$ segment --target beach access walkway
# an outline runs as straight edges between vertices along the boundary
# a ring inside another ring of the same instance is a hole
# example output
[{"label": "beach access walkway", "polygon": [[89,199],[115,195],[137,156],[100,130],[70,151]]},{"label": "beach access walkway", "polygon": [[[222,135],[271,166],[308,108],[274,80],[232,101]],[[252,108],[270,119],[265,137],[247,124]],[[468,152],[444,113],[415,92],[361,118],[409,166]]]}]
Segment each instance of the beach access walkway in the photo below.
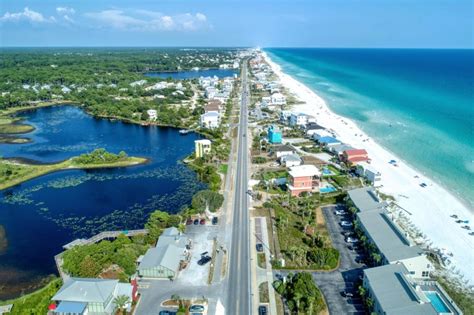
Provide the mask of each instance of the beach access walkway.
[{"label": "beach access walkway", "polygon": [[[149,233],[148,229],[140,229],[136,230],[129,230],[109,231],[105,231],[95,235],[87,239],[77,239],[62,246],[66,251],[76,246],[80,246],[92,244],[99,242],[105,239],[109,239],[116,238],[121,235],[126,235],[124,236],[130,237],[138,235],[145,235]],[[64,281],[66,279],[70,276],[62,270],[63,261],[62,257],[65,251],[64,251],[54,256],[55,263],[59,274]]]}]

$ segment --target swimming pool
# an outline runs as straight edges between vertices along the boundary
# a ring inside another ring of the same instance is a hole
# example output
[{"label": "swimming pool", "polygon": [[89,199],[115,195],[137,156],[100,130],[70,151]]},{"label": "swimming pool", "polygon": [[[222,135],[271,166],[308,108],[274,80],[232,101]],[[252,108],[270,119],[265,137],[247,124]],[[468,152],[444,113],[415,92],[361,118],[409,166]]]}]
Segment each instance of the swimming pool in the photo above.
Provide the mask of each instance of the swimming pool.
[{"label": "swimming pool", "polygon": [[320,188],[320,193],[328,193],[336,191],[336,188],[330,185],[326,185],[325,187]]},{"label": "swimming pool", "polygon": [[322,170],[322,174],[327,176],[335,174],[332,172],[332,171],[327,168],[323,168]]},{"label": "swimming pool", "polygon": [[432,305],[438,313],[451,313],[450,309],[448,308],[441,298],[437,292],[433,291],[426,291],[424,292],[426,296],[430,301]]}]

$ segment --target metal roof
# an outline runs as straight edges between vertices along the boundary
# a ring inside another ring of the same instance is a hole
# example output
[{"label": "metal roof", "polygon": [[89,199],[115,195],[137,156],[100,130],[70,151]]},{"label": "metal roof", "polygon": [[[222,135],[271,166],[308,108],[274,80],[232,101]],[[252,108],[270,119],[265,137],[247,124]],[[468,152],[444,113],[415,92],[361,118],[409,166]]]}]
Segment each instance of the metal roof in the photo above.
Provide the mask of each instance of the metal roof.
[{"label": "metal roof", "polygon": [[141,262],[139,266],[138,265],[138,270],[142,270],[161,266],[175,272],[179,270],[180,261],[184,258],[183,253],[184,255],[183,249],[173,244],[170,244],[162,246],[156,246],[158,247],[148,249]]},{"label": "metal roof", "polygon": [[416,293],[412,283],[407,280],[408,272],[403,264],[388,264],[380,267],[365,269],[364,273],[375,299],[382,309],[383,314],[392,315],[402,315],[406,314],[415,315],[438,315],[430,302],[422,301]]},{"label": "metal roof", "polygon": [[357,213],[357,217],[366,230],[370,237],[384,257],[391,263],[401,260],[416,257],[421,255],[424,251],[419,247],[411,244],[409,240],[404,236],[402,232],[387,215],[384,211],[368,211],[366,212],[361,212]]},{"label": "metal roof", "polygon": [[115,288],[119,281],[112,279],[77,278],[70,278],[64,282],[64,283],[60,290],[53,296],[52,300],[57,301],[86,302],[86,303],[95,302],[104,303],[110,295],[114,292]]},{"label": "metal roof", "polygon": [[373,210],[378,210],[382,209],[385,205],[385,203],[381,202],[377,196],[374,187],[364,187],[362,188],[355,189],[348,191],[348,195],[358,210],[362,212]]}]

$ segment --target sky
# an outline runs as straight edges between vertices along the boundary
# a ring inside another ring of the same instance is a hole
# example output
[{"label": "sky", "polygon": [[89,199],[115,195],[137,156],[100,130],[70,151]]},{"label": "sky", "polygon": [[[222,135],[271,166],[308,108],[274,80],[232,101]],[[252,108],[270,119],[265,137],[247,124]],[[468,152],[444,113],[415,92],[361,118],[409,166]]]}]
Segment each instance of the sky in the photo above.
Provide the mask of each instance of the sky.
[{"label": "sky", "polygon": [[40,0],[0,0],[0,46],[207,46],[286,47],[421,48],[474,48],[473,22],[474,18],[473,0],[251,0],[78,0],[74,1]]}]

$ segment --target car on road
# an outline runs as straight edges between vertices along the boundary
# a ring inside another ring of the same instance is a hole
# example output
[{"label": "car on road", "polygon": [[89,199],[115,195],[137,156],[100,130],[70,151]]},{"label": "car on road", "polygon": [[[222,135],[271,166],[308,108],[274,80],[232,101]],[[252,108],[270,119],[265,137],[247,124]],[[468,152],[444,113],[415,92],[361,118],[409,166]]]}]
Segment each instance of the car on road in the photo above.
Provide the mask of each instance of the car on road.
[{"label": "car on road", "polygon": [[206,218],[205,220],[204,218],[200,220],[200,225],[205,225],[206,223]]},{"label": "car on road", "polygon": [[344,240],[348,243],[356,243],[360,241],[356,238],[354,237],[350,237],[350,236],[348,237]]},{"label": "car on road", "polygon": [[199,223],[199,219],[195,219],[193,223],[194,225],[198,225]]},{"label": "car on road", "polygon": [[263,252],[263,245],[261,243],[257,243],[259,244],[256,244],[256,248],[257,252]]},{"label": "car on road", "polygon": [[186,225],[192,225],[193,223],[193,221],[190,217],[188,220],[187,218]]},{"label": "car on road", "polygon": [[202,266],[206,264],[212,260],[212,258],[210,256],[206,255],[207,256],[202,256],[200,260],[196,263],[198,263],[198,265]]},{"label": "car on road", "polygon": [[195,304],[196,305],[191,305],[189,309],[190,312],[204,312],[205,308],[203,305]]},{"label": "car on road", "polygon": [[344,220],[340,222],[340,225],[343,227],[352,227],[353,225],[353,223],[349,221]]},{"label": "car on road", "polygon": [[348,298],[354,297],[354,294],[350,292],[346,291],[342,291],[340,292],[341,296],[346,297],[350,297]]},{"label": "car on road", "polygon": [[261,315],[267,315],[267,307],[264,305],[260,305],[258,309],[258,314]]},{"label": "car on road", "polygon": [[218,221],[218,217],[213,217],[212,219],[212,223],[213,225],[217,225]]}]

